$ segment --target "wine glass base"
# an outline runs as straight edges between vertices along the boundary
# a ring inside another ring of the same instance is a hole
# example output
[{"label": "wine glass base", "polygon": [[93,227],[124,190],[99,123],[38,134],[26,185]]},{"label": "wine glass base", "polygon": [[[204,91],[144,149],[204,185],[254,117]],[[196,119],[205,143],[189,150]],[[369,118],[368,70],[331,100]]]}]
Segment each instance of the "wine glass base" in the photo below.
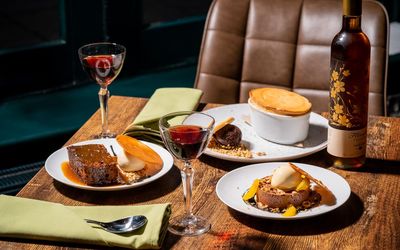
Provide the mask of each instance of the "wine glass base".
[{"label": "wine glass base", "polygon": [[172,218],[171,220],[170,220],[168,229],[171,233],[184,236],[194,236],[199,235],[205,233],[210,230],[211,226],[211,224],[204,218],[199,216],[191,215],[183,215]]},{"label": "wine glass base", "polygon": [[105,133],[103,133],[93,136],[94,139],[111,138],[115,138],[116,137],[116,133],[108,132]]}]

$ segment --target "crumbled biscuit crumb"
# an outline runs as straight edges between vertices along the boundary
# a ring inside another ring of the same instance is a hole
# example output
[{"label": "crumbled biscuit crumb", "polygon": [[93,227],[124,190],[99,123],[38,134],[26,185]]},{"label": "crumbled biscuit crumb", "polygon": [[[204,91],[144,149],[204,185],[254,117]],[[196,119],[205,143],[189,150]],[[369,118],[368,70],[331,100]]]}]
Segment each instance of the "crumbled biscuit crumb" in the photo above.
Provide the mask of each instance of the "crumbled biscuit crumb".
[{"label": "crumbled biscuit crumb", "polygon": [[255,154],[258,156],[265,156],[266,154],[266,152],[256,152]]},{"label": "crumbled biscuit crumb", "polygon": [[208,146],[210,149],[214,151],[219,153],[238,157],[249,158],[253,158],[255,154],[257,156],[263,156],[267,154],[264,152],[258,152],[254,153],[247,148],[243,143],[240,143],[240,145],[235,147],[224,147],[220,145],[212,138]]},{"label": "crumbled biscuit crumb", "polygon": [[119,174],[119,179],[123,181],[120,182],[125,182],[125,184],[130,184],[135,183],[143,179],[143,177],[140,173],[141,171],[128,172],[123,170],[117,165],[118,166]]}]

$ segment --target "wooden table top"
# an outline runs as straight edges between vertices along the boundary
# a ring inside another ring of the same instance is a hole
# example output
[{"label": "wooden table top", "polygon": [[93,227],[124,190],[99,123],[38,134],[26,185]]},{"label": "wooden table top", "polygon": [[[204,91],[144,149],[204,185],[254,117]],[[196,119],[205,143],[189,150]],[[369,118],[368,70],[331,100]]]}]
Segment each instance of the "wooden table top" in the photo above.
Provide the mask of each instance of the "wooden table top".
[{"label": "wooden table top", "polygon": [[[195,237],[179,237],[168,232],[162,249],[299,249],[400,249],[400,118],[371,117],[369,122],[368,137],[368,159],[365,167],[357,171],[347,171],[329,168],[329,160],[326,150],[295,161],[328,168],[345,178],[350,185],[352,190],[349,200],[336,210],[319,216],[301,220],[281,221],[255,218],[235,211],[229,208],[218,199],[215,190],[216,183],[225,173],[247,164],[230,162],[203,155],[193,164],[196,171],[193,193],[193,210],[195,214],[201,215],[211,221],[212,227],[208,233]],[[132,205],[171,202],[174,214],[184,213],[182,189],[179,169],[175,165],[170,172],[151,184],[133,189],[115,192],[98,192],[76,189],[53,180],[42,167],[38,174],[19,192],[18,196],[61,203],[67,205]],[[122,132],[145,105],[146,99],[114,96],[110,99],[109,126],[112,131]],[[0,249],[45,249],[90,248],[99,249],[98,246],[79,245],[71,243],[52,242],[12,239],[0,239]],[[100,115],[98,110],[65,145],[88,139],[100,129]],[[207,104],[207,108],[216,106]]]}]

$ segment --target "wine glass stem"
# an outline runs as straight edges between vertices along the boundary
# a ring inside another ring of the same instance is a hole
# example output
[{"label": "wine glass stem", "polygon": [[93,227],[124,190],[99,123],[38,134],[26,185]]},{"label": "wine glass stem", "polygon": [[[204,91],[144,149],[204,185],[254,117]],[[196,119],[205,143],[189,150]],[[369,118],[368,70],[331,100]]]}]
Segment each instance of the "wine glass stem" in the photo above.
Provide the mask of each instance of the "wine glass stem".
[{"label": "wine glass stem", "polygon": [[108,101],[110,93],[107,87],[101,87],[98,93],[100,103],[101,115],[102,126],[102,130],[101,134],[104,135],[108,132]]},{"label": "wine glass stem", "polygon": [[181,171],[182,180],[183,186],[185,206],[185,211],[188,216],[192,216],[192,190],[193,184],[194,170],[191,165],[189,161],[185,161],[184,163],[184,167]]}]

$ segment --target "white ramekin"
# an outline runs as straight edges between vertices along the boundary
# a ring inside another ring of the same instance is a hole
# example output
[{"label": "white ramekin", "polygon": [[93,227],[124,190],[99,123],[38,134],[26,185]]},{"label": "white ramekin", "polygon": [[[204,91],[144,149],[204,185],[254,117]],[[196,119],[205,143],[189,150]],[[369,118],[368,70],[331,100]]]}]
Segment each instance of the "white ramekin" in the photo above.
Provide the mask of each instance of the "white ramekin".
[{"label": "white ramekin", "polygon": [[281,144],[293,144],[305,140],[308,136],[310,112],[303,115],[295,116],[283,115],[270,112],[258,106],[252,102],[250,97],[248,101],[251,112],[250,110],[251,123],[254,129],[258,136],[269,141]]}]

